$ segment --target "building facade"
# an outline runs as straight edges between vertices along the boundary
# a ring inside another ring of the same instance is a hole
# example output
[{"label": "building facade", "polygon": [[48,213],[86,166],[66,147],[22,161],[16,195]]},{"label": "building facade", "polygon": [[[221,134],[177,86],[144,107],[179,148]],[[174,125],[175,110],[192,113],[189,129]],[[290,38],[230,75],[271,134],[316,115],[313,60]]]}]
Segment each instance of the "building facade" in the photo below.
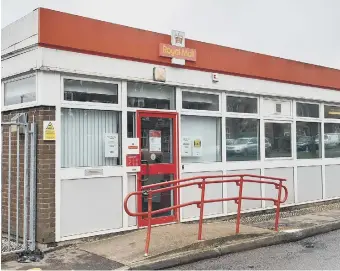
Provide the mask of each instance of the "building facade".
[{"label": "building facade", "polygon": [[[123,199],[129,193],[140,189],[142,185],[195,176],[246,173],[286,178],[289,195],[286,205],[294,205],[340,198],[340,179],[335,177],[340,173],[340,71],[332,69],[185,39],[184,33],[173,31],[172,36],[145,31],[45,9],[38,9],[3,29],[2,36],[2,121],[9,120],[16,112],[27,112],[29,120],[38,122],[37,178],[37,241],[43,243],[58,242],[91,236],[135,229],[145,226],[145,221],[128,216],[123,209]],[[200,198],[199,189],[190,187],[182,189],[177,193],[163,193],[153,198],[153,208],[157,209]],[[188,206],[179,211],[161,214],[153,219],[155,224],[197,220],[199,213],[195,206]],[[235,213],[237,205],[232,202],[207,204],[204,217],[211,218]],[[230,184],[216,184],[207,188],[207,198],[236,195],[237,187]],[[246,196],[275,196],[275,190],[264,185],[245,186]],[[272,208],[272,203],[255,201],[242,204],[244,212]],[[146,202],[143,197],[129,202],[131,209],[145,210]],[[44,122],[50,121],[56,137],[47,138]],[[3,157],[3,169],[6,165],[6,157]]]}]

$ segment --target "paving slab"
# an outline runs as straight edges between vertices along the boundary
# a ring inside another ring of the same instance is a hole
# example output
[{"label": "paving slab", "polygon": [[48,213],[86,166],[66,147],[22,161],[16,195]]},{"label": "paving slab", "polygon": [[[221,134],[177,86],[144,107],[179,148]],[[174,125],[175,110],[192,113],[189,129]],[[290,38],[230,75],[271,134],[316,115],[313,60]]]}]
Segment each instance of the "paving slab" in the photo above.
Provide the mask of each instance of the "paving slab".
[{"label": "paving slab", "polygon": [[[321,223],[325,223],[339,220],[340,216],[340,210],[329,210],[331,211],[327,211],[315,214],[309,214],[298,216],[294,216],[285,218],[281,218],[279,222],[279,228],[280,230],[289,229],[304,228],[311,227],[317,225]],[[273,229],[274,227],[273,222],[271,221],[261,221],[263,222],[258,222],[250,224],[256,227],[265,228],[269,229]]]},{"label": "paving slab", "polygon": [[335,210],[330,210],[318,213],[318,215],[323,216],[328,216],[332,217],[336,219],[339,219],[340,217],[340,209],[333,209]]},{"label": "paving slab", "polygon": [[16,261],[1,263],[1,270],[24,270],[35,269],[35,268],[43,270],[111,270],[119,268],[123,266],[122,264],[102,257],[92,253],[77,249],[76,247],[70,247],[54,251],[46,254],[42,260],[38,262],[23,263],[19,263]]},{"label": "paving slab", "polygon": [[[146,229],[142,229],[119,236],[116,236],[108,239],[80,245],[79,248],[86,251],[126,265],[145,259],[144,254],[144,249],[146,233]],[[174,224],[155,227],[152,228],[151,239],[149,254],[154,257],[168,253],[178,252],[182,249],[198,248],[202,241],[197,241],[198,224],[183,223],[181,224]],[[235,239],[235,223],[215,222],[213,223],[205,223],[203,226],[203,234],[204,242],[219,242],[226,241],[230,236],[230,239]],[[241,231],[238,238],[244,238],[252,236],[258,236],[273,233],[269,229],[257,228],[246,225],[241,225]]]}]

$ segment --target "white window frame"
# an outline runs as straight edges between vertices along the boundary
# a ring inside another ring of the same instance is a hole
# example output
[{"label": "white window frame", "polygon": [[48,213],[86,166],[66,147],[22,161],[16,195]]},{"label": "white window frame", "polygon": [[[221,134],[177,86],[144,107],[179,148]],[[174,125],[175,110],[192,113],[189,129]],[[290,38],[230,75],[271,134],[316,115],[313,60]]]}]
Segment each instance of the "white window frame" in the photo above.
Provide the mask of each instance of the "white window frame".
[{"label": "white window frame", "polygon": [[263,132],[263,136],[260,137],[264,139],[262,140],[265,144],[265,127],[266,123],[273,123],[286,124],[290,124],[291,126],[291,156],[289,157],[273,157],[267,158],[265,155],[265,145],[261,146],[261,150],[264,149],[264,151],[263,156],[265,161],[282,160],[293,160],[295,157],[293,150],[293,147],[295,143],[295,138],[293,141],[293,135],[297,134],[296,133],[295,128],[293,130],[293,124],[294,126],[293,120],[287,121],[289,120],[284,120],[272,119],[266,118],[264,121]]},{"label": "white window frame", "polygon": [[[86,109],[107,110],[122,111],[122,82],[118,80],[107,80],[103,79],[93,78],[74,76],[62,75],[61,78],[61,107],[71,108]],[[65,87],[64,83],[67,79],[78,81],[84,81],[102,83],[106,83],[116,85],[118,86],[118,103],[116,104],[105,103],[91,102],[86,102],[72,101],[64,100],[64,95]]]},{"label": "white window frame", "polygon": [[[178,121],[179,131],[178,135],[179,139],[178,142],[179,146],[179,163],[180,167],[185,167],[185,169],[180,171],[181,173],[188,172],[200,172],[201,165],[205,167],[209,171],[213,171],[217,168],[221,168],[224,162],[225,156],[223,153],[225,151],[225,147],[222,146],[225,144],[225,132],[224,134],[225,126],[222,108],[223,108],[222,104],[225,97],[223,91],[217,90],[197,89],[182,87],[176,87],[176,107],[178,114]],[[209,162],[185,163],[182,162],[181,151],[181,147],[180,140],[182,136],[181,126],[182,116],[212,117],[221,119],[221,150],[221,161]],[[182,91],[188,92],[204,94],[209,94],[218,95],[219,99],[219,111],[200,110],[184,109],[182,107]]]},{"label": "white window frame", "polygon": [[[181,114],[188,115],[210,116],[221,116],[222,118],[222,95],[221,91],[218,90],[214,91],[203,89],[180,88],[179,87],[180,96],[181,96],[180,103],[178,106],[180,109]],[[182,105],[183,97],[183,92],[197,93],[200,94],[209,94],[216,95],[218,98],[218,111],[204,110],[187,109],[183,109]]]},{"label": "white window frame", "polygon": [[[314,101],[312,102],[296,100],[294,100],[295,106],[295,111],[293,115],[296,119],[303,119],[303,121],[314,120],[321,121],[322,117],[322,109],[321,111],[322,104]],[[304,104],[311,104],[318,105],[319,107],[319,117],[304,117],[298,116],[297,111],[297,103]]]},{"label": "white window frame", "polygon": [[[259,116],[253,116],[252,114],[244,113],[238,113],[239,115],[233,115],[224,117],[225,127],[224,136],[226,142],[226,123],[227,119],[252,119],[257,121],[258,127],[258,131],[259,133],[258,138],[258,142],[260,145],[258,159],[254,160],[241,160],[237,161],[227,160],[227,156],[225,152],[225,161],[223,161],[229,164],[232,163],[240,164],[239,163],[258,162],[262,161],[261,160],[262,150],[262,145],[261,134],[262,136],[261,129],[261,120]],[[239,114],[243,114],[245,115],[241,115]]]},{"label": "white window frame", "polygon": [[[224,149],[223,154],[224,154],[224,158],[223,162],[230,164],[240,164],[245,163],[252,162],[256,163],[261,161],[262,151],[261,147],[262,143],[261,138],[261,127],[260,106],[260,97],[259,95],[255,95],[237,94],[234,92],[229,93],[228,91],[225,91],[224,108],[223,115],[224,129],[223,133],[224,145],[223,144]],[[248,119],[255,119],[258,121],[259,129],[259,134],[260,152],[259,159],[250,161],[245,160],[243,161],[231,161],[227,160],[226,149],[226,120],[229,119],[239,119],[237,118]],[[231,112],[227,111],[227,102],[228,96],[234,97],[251,98],[256,98],[257,100],[257,113],[249,113],[235,112]]]},{"label": "white window frame", "polygon": [[323,125],[321,120],[317,119],[313,120],[315,121],[308,119],[304,119],[298,118],[300,119],[296,119],[295,124],[295,146],[294,146],[296,154],[296,159],[299,160],[308,160],[306,161],[313,160],[322,160],[324,156],[323,141],[324,141],[322,138],[321,143],[319,148],[321,149],[322,153],[321,152],[321,157],[315,158],[302,159],[297,157],[298,152],[297,149],[297,143],[296,139],[297,133],[296,135],[297,122],[314,123],[316,123],[320,125],[320,138],[323,133],[322,131],[323,131],[322,125]]},{"label": "white window frame", "polygon": [[[333,106],[340,107],[340,105],[338,104],[334,104],[325,103],[322,107],[323,115],[321,131],[322,129],[322,134],[324,137],[324,128],[325,124],[339,124],[340,126],[340,119],[330,118],[326,118],[325,115],[325,106]],[[333,164],[333,163],[338,161],[340,158],[340,157],[325,157],[326,151],[324,143],[324,140],[322,140],[323,150],[323,158],[327,166],[328,165]]]},{"label": "white window frame", "polygon": [[[28,108],[36,106],[39,104],[38,101],[38,74],[39,73],[35,72],[33,73],[27,74],[15,77],[7,80],[5,78],[2,82],[1,87],[1,111],[7,111],[25,108]],[[15,104],[9,105],[5,105],[5,84],[17,81],[26,79],[31,77],[35,77],[35,101],[28,102]]]},{"label": "white window frame", "polygon": [[[318,123],[320,124],[320,137],[324,135],[323,130],[323,121],[322,123],[323,117],[323,105],[320,101],[320,103],[313,101],[298,100],[294,100],[294,107],[293,105],[294,111],[293,113],[294,125],[295,136],[294,141],[294,146],[295,156],[297,161],[315,161],[319,160],[319,161],[323,159],[325,154],[324,146],[323,137],[322,137],[320,149],[322,150],[321,157],[316,158],[304,159],[298,159],[297,154],[298,153],[297,148],[297,143],[296,139],[297,133],[296,135],[297,122],[301,122]],[[319,106],[319,116],[318,118],[306,117],[301,117],[297,115],[297,103],[308,104],[315,104]]]},{"label": "white window frame", "polygon": [[[225,108],[226,109],[225,111],[228,115],[229,117],[229,114],[234,115],[234,114],[236,115],[251,116],[255,116],[259,118],[260,114],[260,96],[255,96],[241,94],[239,95],[234,93],[230,94],[227,92],[226,91]],[[227,111],[227,102],[228,96],[234,97],[249,98],[256,98],[257,100],[257,113],[253,113],[237,112],[231,112]]]},{"label": "white window frame", "polygon": [[[147,111],[153,112],[170,113],[174,113],[178,112],[177,107],[178,109],[177,100],[177,94],[178,88],[175,87],[177,86],[161,83],[153,81],[143,81],[127,80],[126,83],[126,94],[121,98],[125,99],[124,103],[125,105],[124,109],[128,112]],[[175,105],[174,109],[168,109],[170,110],[164,109],[149,108],[135,107],[131,107],[127,105],[128,95],[127,85],[130,81],[130,83],[133,82],[143,84],[156,85],[160,85],[164,86],[171,87],[174,89],[174,101]]]},{"label": "white window frame", "polygon": [[[294,117],[295,113],[295,102],[293,98],[292,99],[282,98],[267,96],[262,96],[261,98],[263,99],[262,104],[261,102],[262,106],[260,109],[261,110],[260,115],[265,119],[270,119],[288,121],[292,121]],[[290,104],[290,116],[283,116],[279,114],[267,114],[264,112],[264,108],[263,105],[265,100],[270,100],[276,102],[289,102]]]},{"label": "white window frame", "polygon": [[[92,110],[113,111],[120,113],[121,125],[120,129],[121,139],[121,149],[120,153],[121,157],[121,161],[120,165],[109,166],[87,167],[64,168],[60,168],[60,179],[77,179],[114,176],[123,176],[124,171],[123,146],[123,127],[122,93],[122,82],[118,80],[108,80],[89,77],[77,76],[65,75],[61,75],[61,98],[60,113],[63,108],[78,109]],[[100,103],[92,102],[88,102],[70,101],[64,100],[64,81],[67,79],[94,82],[105,83],[118,84],[118,104]],[[85,176],[85,170],[94,168],[98,168],[103,169],[103,174],[96,176]]]},{"label": "white window frame", "polygon": [[340,104],[336,104],[324,103],[323,106],[323,117],[326,123],[327,122],[331,122],[335,120],[335,122],[340,122],[340,118],[336,119],[338,118],[326,118],[325,113],[325,108],[326,106],[330,106],[339,107],[340,110]]}]

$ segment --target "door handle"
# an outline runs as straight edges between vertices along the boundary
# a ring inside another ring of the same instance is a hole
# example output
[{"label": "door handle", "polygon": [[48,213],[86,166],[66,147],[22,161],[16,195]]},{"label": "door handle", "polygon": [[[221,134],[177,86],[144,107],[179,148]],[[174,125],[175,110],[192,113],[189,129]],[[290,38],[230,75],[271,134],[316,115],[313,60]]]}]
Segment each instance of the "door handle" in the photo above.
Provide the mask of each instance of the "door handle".
[{"label": "door handle", "polygon": [[143,183],[148,181],[150,173],[149,175],[150,170],[149,172],[149,166],[150,166],[148,161],[146,160],[141,160],[141,164],[147,165],[146,166],[146,171],[145,178],[140,180],[142,181],[141,182]]}]

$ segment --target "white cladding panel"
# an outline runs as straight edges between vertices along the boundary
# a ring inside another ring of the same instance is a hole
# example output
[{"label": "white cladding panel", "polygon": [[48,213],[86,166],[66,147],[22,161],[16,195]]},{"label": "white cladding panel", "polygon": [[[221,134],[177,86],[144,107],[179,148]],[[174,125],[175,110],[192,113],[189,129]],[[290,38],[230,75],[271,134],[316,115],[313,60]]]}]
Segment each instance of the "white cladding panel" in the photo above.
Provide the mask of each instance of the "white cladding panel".
[{"label": "white cladding panel", "polygon": [[[181,203],[184,203],[192,201],[199,201],[201,197],[201,189],[196,186],[185,187],[180,190],[181,199]],[[206,186],[206,190],[205,199],[217,199],[223,197],[223,184],[211,184]],[[213,215],[218,215],[223,213],[223,202],[218,202],[216,203],[208,203],[204,205],[204,216]],[[199,208],[195,205],[191,205],[181,209],[181,213],[182,219],[195,219],[199,218]],[[211,176],[222,175],[222,171],[218,172],[204,172],[186,173],[182,174],[181,178],[189,178],[199,176]]]},{"label": "white cladding panel", "polygon": [[[243,196],[248,197],[256,197],[260,198],[261,196],[261,184],[255,183],[244,182],[243,189]],[[261,208],[262,204],[260,200],[243,200],[241,206],[242,211],[247,210],[253,209],[257,209]],[[234,183],[228,183],[227,186],[227,192],[228,198],[233,197],[238,197],[239,193],[239,187]],[[261,175],[261,170],[259,169],[254,169],[250,170],[236,170],[228,171],[227,174],[242,174]],[[236,212],[237,210],[237,203],[236,205],[234,201],[228,201],[227,205],[228,207],[228,213]]]},{"label": "white cladding panel", "polygon": [[[266,176],[282,178],[286,179],[286,181],[282,183],[287,187],[288,191],[288,196],[287,201],[283,204],[290,204],[295,202],[294,195],[294,168],[274,168],[270,169],[265,169],[264,174],[262,175]],[[278,191],[273,185],[265,184],[267,185],[264,185],[265,192],[265,196],[268,197],[273,198],[277,198],[278,194],[277,195]],[[266,201],[266,206],[273,206],[273,202]],[[283,199],[284,195],[282,195]]]},{"label": "white cladding panel", "polygon": [[[1,62],[2,68],[1,73],[1,77],[2,79],[6,78],[10,76],[18,75],[23,73],[30,72],[37,69],[40,56],[39,54],[41,49],[35,48],[28,51],[22,53],[14,57],[3,59]],[[58,101],[54,100],[53,104],[55,105]],[[50,97],[46,97],[46,101],[48,101]]]},{"label": "white cladding panel", "polygon": [[340,180],[339,176],[340,172],[340,165],[326,165],[325,168],[325,194],[326,198],[340,197]]},{"label": "white cladding panel", "polygon": [[322,167],[320,166],[307,166],[305,167],[298,167],[297,169],[298,197],[298,202],[305,202],[310,201],[321,200],[322,198]]},{"label": "white cladding panel", "polygon": [[15,51],[31,46],[38,43],[38,10],[34,11],[5,27],[1,31],[1,56],[9,53]]},{"label": "white cladding panel", "polygon": [[61,180],[61,193],[60,197],[61,207],[60,229],[61,237],[68,237],[74,235],[86,234],[122,228],[123,224],[123,206],[122,183],[122,177],[106,177],[104,178],[74,179],[75,180]]},{"label": "white cladding panel", "polygon": [[[268,95],[280,97],[287,97],[334,102],[336,101],[340,102],[340,91],[325,89],[314,87],[296,85],[270,81],[220,74],[218,83],[213,83],[211,79],[211,73],[172,67],[165,67],[167,71],[167,76],[166,83],[174,85],[192,87],[223,90],[236,91],[243,93]],[[153,68],[157,65],[111,58],[84,54],[44,48],[40,48],[43,54],[42,59],[44,68],[51,70],[56,70],[66,72],[93,75],[122,79],[146,81],[153,81]]]}]

